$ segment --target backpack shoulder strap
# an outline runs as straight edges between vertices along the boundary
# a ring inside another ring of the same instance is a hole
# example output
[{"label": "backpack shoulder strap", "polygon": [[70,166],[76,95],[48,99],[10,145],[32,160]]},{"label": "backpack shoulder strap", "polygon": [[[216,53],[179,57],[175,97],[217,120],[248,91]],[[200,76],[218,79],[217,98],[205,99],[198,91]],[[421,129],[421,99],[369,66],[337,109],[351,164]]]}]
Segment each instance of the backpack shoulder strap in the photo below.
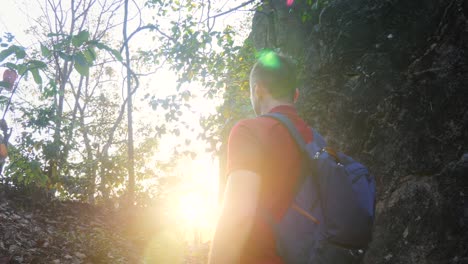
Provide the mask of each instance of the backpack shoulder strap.
[{"label": "backpack shoulder strap", "polygon": [[[305,154],[307,153],[306,148],[306,143],[302,136],[297,129],[290,119],[284,115],[279,113],[269,113],[262,116],[270,117],[279,121],[282,125],[286,127],[296,143],[300,149]],[[314,135],[315,137],[315,132]]]},{"label": "backpack shoulder strap", "polygon": [[301,166],[301,170],[298,181],[297,181],[294,192],[296,194],[298,194],[303,183],[308,174],[309,169],[311,169],[309,162],[310,158],[307,150],[306,143],[299,131],[288,117],[282,114],[278,113],[270,113],[268,114],[262,116],[264,116],[272,118],[280,122],[288,130],[290,135],[294,140],[299,148],[302,157]]},{"label": "backpack shoulder strap", "polygon": [[312,129],[313,135],[313,139],[315,144],[318,149],[322,149],[326,147],[327,145],[325,139],[314,129]]},{"label": "backpack shoulder strap", "polygon": [[[296,127],[288,117],[282,114],[278,113],[270,113],[261,116],[263,116],[272,118],[280,122],[283,126],[287,128],[291,137],[293,138],[300,150],[302,155],[301,170],[299,177],[294,190],[295,196],[300,192],[301,187],[309,173],[308,173],[311,168],[309,163],[310,159],[309,154],[307,150],[306,143],[302,136]],[[298,206],[293,200],[291,207],[295,210],[301,214],[305,216],[310,220],[319,225],[319,221],[315,217],[311,215],[306,211]],[[313,133],[313,140],[320,137],[320,140],[324,142],[323,138],[317,133],[312,129]],[[270,224],[274,222],[272,216],[267,211],[267,219]]]}]

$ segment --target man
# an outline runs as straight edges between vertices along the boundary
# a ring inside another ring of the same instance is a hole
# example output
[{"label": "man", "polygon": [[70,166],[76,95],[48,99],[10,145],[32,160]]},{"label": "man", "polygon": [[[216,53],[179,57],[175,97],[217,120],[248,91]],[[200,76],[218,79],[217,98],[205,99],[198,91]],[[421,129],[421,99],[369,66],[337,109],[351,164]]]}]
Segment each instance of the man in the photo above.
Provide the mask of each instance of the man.
[{"label": "man", "polygon": [[250,92],[252,105],[257,117],[240,121],[232,130],[229,138],[228,149],[227,182],[222,209],[212,244],[209,263],[218,264],[240,263],[245,264],[253,263],[258,264],[266,263],[270,264],[285,263],[276,252],[275,238],[274,233],[263,212],[269,212],[277,220],[281,218],[290,204],[294,194],[293,190],[300,173],[300,167],[301,156],[298,148],[285,127],[275,120],[261,115],[276,112],[286,115],[295,124],[307,143],[312,140],[312,135],[306,124],[298,115],[293,105],[298,95],[296,88],[296,70],[294,64],[286,58],[270,51],[263,54],[252,68],[250,76]]}]

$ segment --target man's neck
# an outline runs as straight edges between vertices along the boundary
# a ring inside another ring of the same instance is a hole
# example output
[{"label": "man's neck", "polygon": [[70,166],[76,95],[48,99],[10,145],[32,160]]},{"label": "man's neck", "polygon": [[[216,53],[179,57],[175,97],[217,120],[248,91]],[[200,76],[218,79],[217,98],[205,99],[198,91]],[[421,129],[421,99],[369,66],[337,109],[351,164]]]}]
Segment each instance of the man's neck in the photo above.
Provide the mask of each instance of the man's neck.
[{"label": "man's neck", "polygon": [[269,113],[273,108],[280,106],[289,106],[294,107],[294,104],[292,103],[281,101],[276,100],[272,100],[267,103],[263,105],[262,104],[261,111],[261,115]]}]

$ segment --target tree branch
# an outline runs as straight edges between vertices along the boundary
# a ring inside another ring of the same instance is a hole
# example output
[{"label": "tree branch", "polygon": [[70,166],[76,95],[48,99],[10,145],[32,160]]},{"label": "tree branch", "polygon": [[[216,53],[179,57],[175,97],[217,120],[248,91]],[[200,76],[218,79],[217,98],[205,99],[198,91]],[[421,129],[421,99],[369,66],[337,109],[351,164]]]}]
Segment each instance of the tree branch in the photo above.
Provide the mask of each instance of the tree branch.
[{"label": "tree branch", "polygon": [[216,18],[224,15],[237,10],[243,7],[256,1],[257,0],[250,0],[248,1],[243,3],[238,6],[223,12],[219,13],[216,14],[212,16],[208,16],[203,22],[207,21],[207,20]]},{"label": "tree branch", "polygon": [[122,53],[125,46],[126,45],[127,45],[131,38],[139,32],[144,30],[149,29],[155,30],[162,35],[167,38],[174,42],[175,42],[175,39],[171,37],[159,29],[160,28],[152,24],[137,28],[136,30],[131,33],[123,44],[119,51]]}]

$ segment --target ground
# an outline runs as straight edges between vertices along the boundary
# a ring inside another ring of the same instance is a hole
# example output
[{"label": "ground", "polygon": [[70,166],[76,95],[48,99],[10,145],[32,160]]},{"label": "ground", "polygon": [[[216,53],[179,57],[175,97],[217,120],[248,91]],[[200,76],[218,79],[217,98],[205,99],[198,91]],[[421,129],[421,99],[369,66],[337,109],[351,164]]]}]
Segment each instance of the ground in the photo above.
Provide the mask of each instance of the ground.
[{"label": "ground", "polygon": [[[172,250],[172,255],[157,255],[172,244],[165,236],[164,248],[159,248],[151,239],[154,235],[161,236],[164,232],[154,227],[155,223],[148,218],[135,220],[139,217],[146,217],[139,213],[143,210],[128,211],[110,210],[105,208],[77,202],[45,201],[32,201],[30,197],[17,192],[7,192],[3,191],[0,197],[0,264],[15,263],[70,263],[160,263],[164,260],[170,263],[176,258],[184,263],[205,263],[207,252],[207,245],[191,246],[176,241],[178,245],[183,245],[177,249]],[[178,256],[173,255],[180,252]]]}]

